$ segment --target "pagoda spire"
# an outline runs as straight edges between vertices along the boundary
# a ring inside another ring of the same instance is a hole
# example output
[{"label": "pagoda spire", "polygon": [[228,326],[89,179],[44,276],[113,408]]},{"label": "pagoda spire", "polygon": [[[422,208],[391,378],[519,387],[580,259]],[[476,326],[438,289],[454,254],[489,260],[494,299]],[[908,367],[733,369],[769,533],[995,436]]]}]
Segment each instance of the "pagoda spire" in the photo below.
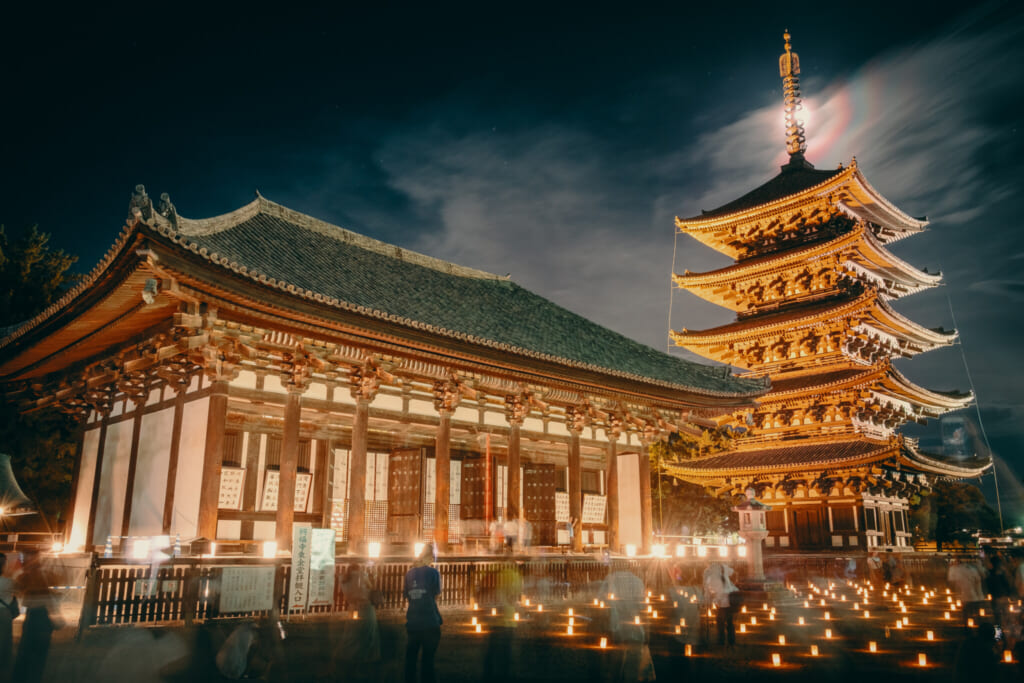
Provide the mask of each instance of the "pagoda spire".
[{"label": "pagoda spire", "polygon": [[812,167],[804,158],[804,153],[807,148],[803,121],[798,118],[798,114],[802,109],[802,102],[799,84],[800,67],[798,54],[791,50],[790,35],[787,28],[784,33],[785,51],[779,58],[780,75],[783,79],[784,91],[784,104],[787,146],[787,150],[790,156],[790,161],[783,169]]}]

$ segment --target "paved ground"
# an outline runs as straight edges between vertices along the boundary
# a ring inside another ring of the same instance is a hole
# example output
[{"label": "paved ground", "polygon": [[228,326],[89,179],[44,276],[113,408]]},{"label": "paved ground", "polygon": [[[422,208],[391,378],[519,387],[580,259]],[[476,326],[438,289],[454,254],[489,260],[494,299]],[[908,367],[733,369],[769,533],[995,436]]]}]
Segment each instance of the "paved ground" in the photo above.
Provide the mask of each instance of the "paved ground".
[{"label": "paved ground", "polygon": [[[869,606],[854,602],[861,597],[846,587],[820,605],[821,593],[778,596],[765,611],[760,601],[747,605],[747,613],[736,616],[748,633],[739,633],[737,646],[727,649],[707,645],[696,617],[697,607],[682,595],[652,596],[651,612],[645,612],[654,667],[659,680],[739,680],[753,675],[758,680],[852,680],[952,681],[954,660],[964,635],[954,609],[949,620],[943,618],[945,595],[939,592],[924,606],[921,591],[905,597],[906,614],[893,602],[874,595]],[[615,681],[623,651],[599,649],[600,636],[607,636],[607,612],[582,599],[557,605],[525,607],[510,646],[507,680],[552,681]],[[156,630],[96,628],[76,643],[69,630],[57,634],[47,672],[48,681],[160,680],[155,672],[168,663],[178,661],[176,680],[221,680],[209,666],[212,655],[195,657],[196,630],[181,627]],[[382,662],[355,666],[338,661],[333,651],[348,620],[292,620],[284,625],[288,635],[267,678],[277,681],[401,681],[405,637],[401,614],[381,615]],[[494,620],[484,610],[447,613],[437,665],[440,682],[483,681],[484,660]],[[1016,664],[999,664],[992,682],[1017,680],[1021,673]],[[569,606],[575,610],[574,635],[566,634]],[[476,615],[484,631],[477,635],[470,621]],[[896,620],[908,617],[907,628],[895,629]],[[782,656],[779,668],[770,663],[773,652]],[[927,655],[927,666],[918,666],[918,652]],[[879,652],[869,653],[868,642],[875,640]],[[674,633],[680,619],[686,619],[687,626]],[[818,656],[810,655],[811,645],[818,645]],[[779,634],[787,637],[785,646],[778,643]],[[686,656],[686,643],[691,644],[692,656]],[[825,628],[832,629],[832,638],[825,637]],[[926,639],[930,629],[935,640]]]}]

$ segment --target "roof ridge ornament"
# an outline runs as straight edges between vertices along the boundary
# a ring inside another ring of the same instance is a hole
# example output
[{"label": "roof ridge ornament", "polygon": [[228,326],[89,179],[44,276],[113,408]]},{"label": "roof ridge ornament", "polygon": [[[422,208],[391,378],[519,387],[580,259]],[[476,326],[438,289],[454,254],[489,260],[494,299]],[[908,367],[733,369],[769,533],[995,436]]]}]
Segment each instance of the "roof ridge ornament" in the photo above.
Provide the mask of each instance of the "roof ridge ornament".
[{"label": "roof ridge ornament", "polygon": [[798,55],[791,48],[791,36],[787,28],[784,33],[785,51],[779,58],[779,67],[780,75],[783,79],[784,91],[784,102],[787,148],[790,158],[789,163],[783,166],[783,170],[802,168],[814,168],[803,158],[807,147],[805,133],[802,119],[797,118],[799,112],[803,109],[799,83],[800,68]]}]

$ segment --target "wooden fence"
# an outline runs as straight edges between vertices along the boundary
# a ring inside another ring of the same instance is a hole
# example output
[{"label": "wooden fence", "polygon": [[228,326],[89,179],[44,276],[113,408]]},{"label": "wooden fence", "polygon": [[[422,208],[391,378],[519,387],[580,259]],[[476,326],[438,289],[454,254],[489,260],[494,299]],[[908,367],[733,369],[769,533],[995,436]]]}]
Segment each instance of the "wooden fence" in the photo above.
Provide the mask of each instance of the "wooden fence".
[{"label": "wooden fence", "polygon": [[[87,575],[79,627],[80,631],[93,626],[193,622],[221,618],[219,611],[221,575],[226,567],[275,566],[274,601],[282,615],[287,604],[290,565],[288,560],[230,559],[179,560],[155,567],[139,564],[129,564],[122,560],[96,559]],[[552,602],[583,594],[596,596],[600,585],[611,571],[627,571],[639,575],[650,590],[663,590],[671,584],[670,559],[616,558],[607,562],[585,557],[560,558],[467,558],[435,563],[442,577],[442,592],[437,602],[441,608],[467,607],[474,601],[484,605],[497,600],[497,595],[514,583],[522,585],[523,593],[538,601]],[[365,567],[381,597],[383,610],[401,610],[406,606],[403,590],[405,576],[412,562],[394,560],[375,562],[341,559],[335,566],[333,604],[311,607],[306,613],[329,615],[348,610],[341,587],[343,578],[351,566],[361,565]],[[266,616],[266,612],[223,615],[229,618]]]}]

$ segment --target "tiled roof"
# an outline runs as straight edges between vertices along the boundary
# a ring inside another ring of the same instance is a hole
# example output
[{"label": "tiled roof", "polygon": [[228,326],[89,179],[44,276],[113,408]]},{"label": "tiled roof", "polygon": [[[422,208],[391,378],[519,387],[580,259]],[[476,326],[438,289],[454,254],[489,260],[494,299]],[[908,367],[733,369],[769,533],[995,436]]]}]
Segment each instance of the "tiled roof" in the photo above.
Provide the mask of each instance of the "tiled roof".
[{"label": "tiled roof", "polygon": [[762,381],[735,377],[726,368],[701,365],[650,348],[571,312],[505,278],[457,266],[358,235],[259,198],[254,203],[225,216],[199,221],[180,219],[178,232],[163,226],[159,232],[213,262],[249,278],[321,302],[471,342],[626,377],[710,395],[751,397],[765,391]]},{"label": "tiled roof", "polygon": [[726,474],[730,471],[789,469],[795,467],[821,467],[835,466],[850,461],[858,461],[875,456],[881,459],[894,451],[890,444],[858,440],[819,442],[801,445],[788,442],[777,447],[743,451],[733,451],[677,465],[671,465],[670,468],[701,475]]},{"label": "tiled roof", "polygon": [[824,388],[861,375],[869,375],[875,372],[874,368],[857,367],[802,375],[794,377],[773,377],[771,394],[774,395],[820,387]]},{"label": "tiled roof", "polygon": [[710,211],[705,211],[699,216],[694,216],[693,220],[705,219],[753,208],[798,193],[825,182],[838,174],[844,172],[842,168],[831,170],[816,170],[812,168],[798,167],[784,170],[773,178],[757,188],[730,202]]}]

